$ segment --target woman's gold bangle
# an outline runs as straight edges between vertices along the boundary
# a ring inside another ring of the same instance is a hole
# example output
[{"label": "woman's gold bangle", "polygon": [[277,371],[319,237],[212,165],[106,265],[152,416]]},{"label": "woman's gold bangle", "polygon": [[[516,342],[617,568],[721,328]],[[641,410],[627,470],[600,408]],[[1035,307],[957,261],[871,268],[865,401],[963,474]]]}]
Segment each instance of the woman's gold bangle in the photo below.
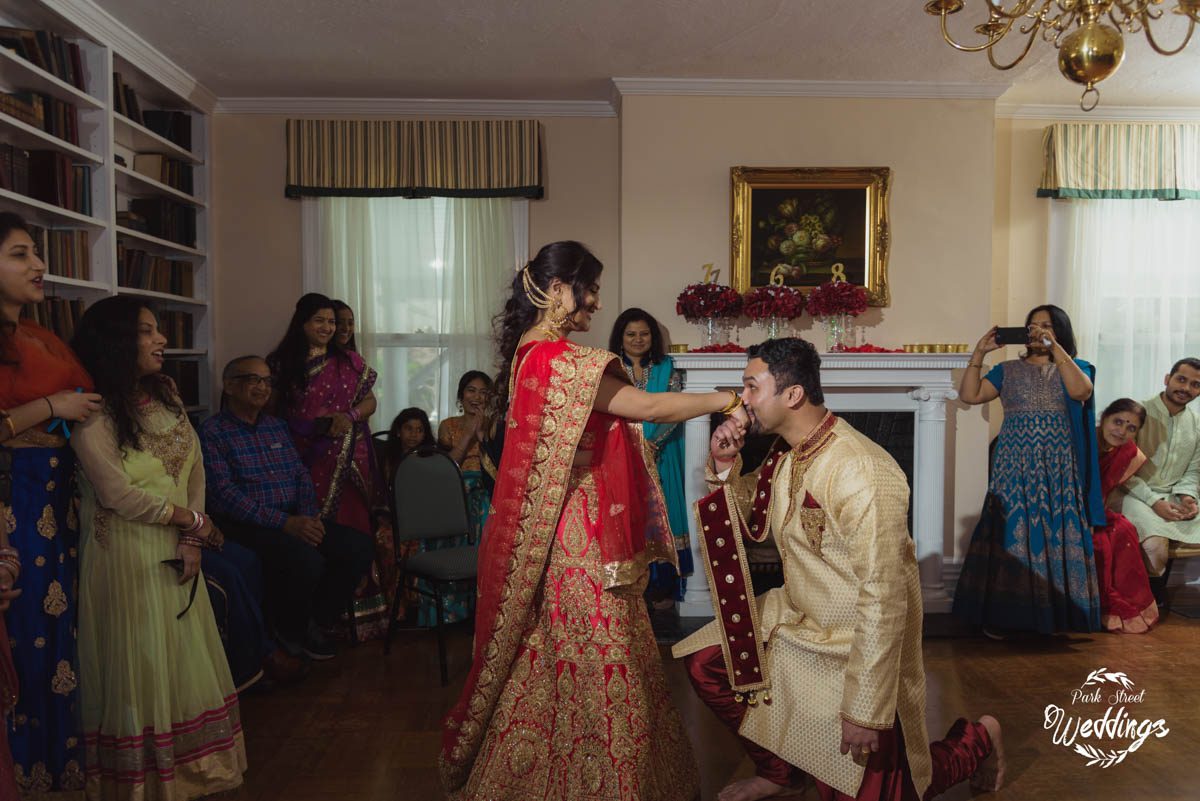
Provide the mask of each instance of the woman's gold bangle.
[{"label": "woman's gold bangle", "polygon": [[721,410],[721,414],[728,415],[738,408],[742,406],[742,400],[739,394],[732,390],[728,390],[732,397],[731,401]]}]

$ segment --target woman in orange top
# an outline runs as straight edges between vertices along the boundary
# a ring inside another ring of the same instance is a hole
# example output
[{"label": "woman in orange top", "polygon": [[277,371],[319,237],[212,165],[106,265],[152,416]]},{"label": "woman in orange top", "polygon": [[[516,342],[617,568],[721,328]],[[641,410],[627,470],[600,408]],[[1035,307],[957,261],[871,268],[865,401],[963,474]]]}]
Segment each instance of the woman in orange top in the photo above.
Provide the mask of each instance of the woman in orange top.
[{"label": "woman in orange top", "polygon": [[26,224],[15,213],[0,212],[0,521],[0,605],[11,599],[5,621],[0,621],[0,640],[14,644],[0,656],[0,704],[13,715],[9,737],[14,765],[5,764],[10,750],[0,742],[0,799],[16,798],[13,779],[26,795],[83,790],[83,745],[75,714],[77,677],[75,632],[78,519],[72,503],[75,459],[66,441],[67,422],[83,421],[99,408],[100,396],[91,392],[92,381],[71,351],[57,336],[28,320],[19,320],[22,307],[45,300],[43,277],[46,271]]}]

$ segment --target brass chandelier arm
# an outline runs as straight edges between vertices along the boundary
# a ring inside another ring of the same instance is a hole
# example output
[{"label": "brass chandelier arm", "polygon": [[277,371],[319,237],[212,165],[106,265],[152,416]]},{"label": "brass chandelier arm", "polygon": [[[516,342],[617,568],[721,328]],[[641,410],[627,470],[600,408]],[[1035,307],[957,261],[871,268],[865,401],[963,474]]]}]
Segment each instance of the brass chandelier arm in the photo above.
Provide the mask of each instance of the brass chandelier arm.
[{"label": "brass chandelier arm", "polygon": [[1167,56],[1178,54],[1188,45],[1196,27],[1196,20],[1189,16],[1188,30],[1181,44],[1177,47],[1173,49],[1164,49],[1158,44],[1153,35],[1150,25],[1144,25],[1144,30],[1146,38],[1150,45],[1157,53]]},{"label": "brass chandelier arm", "polygon": [[1016,20],[1026,16],[1034,16],[1028,12],[1037,2],[1041,2],[1043,6],[1041,13],[1045,13],[1046,8],[1055,0],[1019,0],[1011,11],[1004,8],[1002,3],[995,0],[985,0],[993,18],[1000,18],[1012,20]]},{"label": "brass chandelier arm", "polygon": [[1009,20],[1002,33],[993,37],[989,37],[985,43],[978,45],[963,45],[955,41],[949,33],[947,23],[947,14],[941,13],[941,32],[946,43],[957,50],[964,52],[969,52],[973,53],[988,50],[995,44],[1001,40],[1008,32],[1013,22]]},{"label": "brass chandelier arm", "polygon": [[1108,12],[1108,17],[1118,29],[1122,28],[1131,33],[1138,33],[1143,28],[1149,28],[1151,21],[1160,19],[1163,14],[1163,9],[1152,9],[1147,6],[1148,0],[1142,0],[1138,3],[1124,2],[1116,0]]},{"label": "brass chandelier arm", "polygon": [[1035,25],[1028,33],[1025,46],[1018,56],[1008,64],[1001,64],[996,61],[994,48],[988,48],[988,59],[990,64],[995,68],[1002,71],[1011,69],[1021,62],[1030,51],[1033,43],[1037,37],[1039,25]]}]

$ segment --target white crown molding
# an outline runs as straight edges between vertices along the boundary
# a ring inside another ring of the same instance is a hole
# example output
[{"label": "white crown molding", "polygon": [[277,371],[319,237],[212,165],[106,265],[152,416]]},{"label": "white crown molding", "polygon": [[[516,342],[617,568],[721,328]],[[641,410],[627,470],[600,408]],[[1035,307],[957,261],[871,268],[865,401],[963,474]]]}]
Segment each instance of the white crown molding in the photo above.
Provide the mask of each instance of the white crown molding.
[{"label": "white crown molding", "polygon": [[1146,121],[1161,122],[1200,122],[1200,107],[1106,106],[1102,105],[1091,112],[1085,112],[1076,105],[1025,104],[997,102],[995,116],[999,119],[1019,119],[1056,121],[1111,122]]},{"label": "white crown molding", "polygon": [[90,0],[43,0],[45,5],[83,29],[93,33],[99,41],[112,47],[116,53],[152,78],[202,111],[211,112],[217,100],[216,95],[154,47],[107,12]]},{"label": "white crown molding", "polygon": [[609,101],[552,100],[464,100],[442,99],[303,97],[222,97],[216,102],[215,113],[253,115],[301,115],[307,117],[336,116],[371,117],[497,117],[520,118],[566,117],[616,117],[616,111]]},{"label": "white crown molding", "polygon": [[870,98],[941,99],[996,99],[1009,89],[1008,85],[959,83],[915,82],[885,82],[725,79],[644,78],[612,78],[618,95],[671,95],[792,97]]}]

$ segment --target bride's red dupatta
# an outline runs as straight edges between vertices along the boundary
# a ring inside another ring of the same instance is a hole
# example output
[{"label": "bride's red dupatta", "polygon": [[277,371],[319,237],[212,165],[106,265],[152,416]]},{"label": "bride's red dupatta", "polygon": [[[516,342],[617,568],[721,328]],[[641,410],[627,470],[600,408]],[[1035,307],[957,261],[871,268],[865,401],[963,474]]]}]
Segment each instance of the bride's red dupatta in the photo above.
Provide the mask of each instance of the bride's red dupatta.
[{"label": "bride's red dupatta", "polygon": [[[506,423],[505,442],[480,552],[473,661],[462,695],[446,719],[439,765],[443,784],[450,793],[465,784],[514,661],[540,589],[562,508],[578,443],[591,414],[601,377],[610,366],[612,375],[628,380],[610,352],[559,341],[534,343],[519,350],[514,361],[515,380]],[[675,552],[660,490],[647,467],[638,426],[604,414],[593,455],[593,467],[604,474],[599,484],[611,487],[600,506],[610,517],[602,542],[606,590],[637,582],[651,559],[674,560]]]}]

